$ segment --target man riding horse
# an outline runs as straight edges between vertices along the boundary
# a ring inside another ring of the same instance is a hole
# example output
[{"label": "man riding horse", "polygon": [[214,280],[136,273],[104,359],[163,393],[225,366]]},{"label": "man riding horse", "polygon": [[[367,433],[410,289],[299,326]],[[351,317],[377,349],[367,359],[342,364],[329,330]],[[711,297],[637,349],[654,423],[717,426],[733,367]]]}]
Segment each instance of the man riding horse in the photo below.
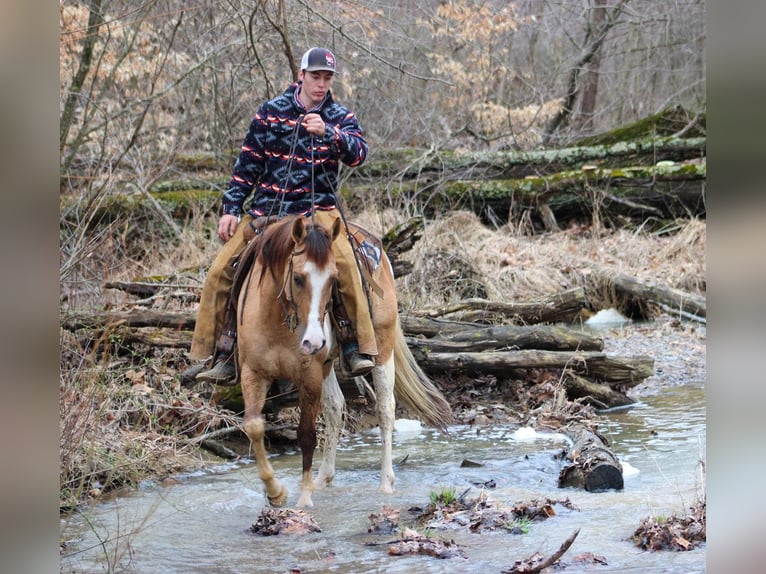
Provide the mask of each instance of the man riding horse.
[{"label": "man riding horse", "polygon": [[[190,359],[205,361],[212,357],[212,367],[204,371],[206,363],[194,365],[185,371],[183,377],[225,385],[236,383],[235,349],[236,329],[233,308],[229,303],[235,268],[233,264],[246,246],[253,230],[271,218],[278,219],[288,214],[313,216],[328,227],[340,215],[336,194],[340,162],[355,168],[366,160],[368,146],[356,117],[349,109],[334,101],[330,88],[336,69],[336,58],[329,49],[314,47],[303,53],[298,80],[281,95],[261,105],[251,123],[232,175],[229,188],[223,197],[217,236],[225,243],[212,264],[203,287],[190,352]],[[366,293],[350,241],[341,237],[332,246],[337,261],[339,298],[332,303],[341,351],[348,371],[353,377],[367,374],[374,366],[378,351]],[[254,196],[248,210],[243,207],[251,192]]]}]

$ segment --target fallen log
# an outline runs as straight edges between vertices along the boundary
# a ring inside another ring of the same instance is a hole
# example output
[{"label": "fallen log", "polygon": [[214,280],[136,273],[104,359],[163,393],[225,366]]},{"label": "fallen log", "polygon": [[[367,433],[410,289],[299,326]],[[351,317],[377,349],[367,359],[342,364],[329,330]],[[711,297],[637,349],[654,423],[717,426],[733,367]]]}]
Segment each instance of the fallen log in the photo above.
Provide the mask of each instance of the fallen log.
[{"label": "fallen log", "polygon": [[445,317],[468,322],[481,322],[493,324],[499,323],[498,319],[504,319],[523,324],[542,323],[571,323],[580,318],[584,309],[592,309],[582,287],[575,287],[535,301],[518,303],[508,302],[492,301],[481,299],[466,299],[450,305],[425,310],[417,314],[428,318]]},{"label": "fallen log", "polygon": [[161,348],[173,348],[188,349],[191,347],[192,331],[180,330],[174,331],[151,329],[153,330],[138,330],[122,327],[118,331],[110,333],[110,337],[119,339],[123,345],[129,345],[138,344]]},{"label": "fallen log", "polygon": [[598,352],[575,352],[528,350],[510,351],[441,353],[427,353],[413,348],[413,355],[425,372],[432,375],[449,373],[482,374],[491,374],[502,377],[507,376],[510,370],[535,368],[546,369],[568,369],[580,375],[614,387],[633,387],[654,374],[654,360],[649,357],[614,357]]},{"label": "fallen log", "polygon": [[101,328],[108,327],[113,328],[124,326],[133,328],[144,327],[170,328],[192,330],[196,322],[196,313],[190,313],[167,312],[151,310],[133,310],[126,312],[119,312],[99,311],[87,313],[79,312],[63,314],[60,319],[61,326],[70,331],[86,328]]},{"label": "fallen log", "polygon": [[564,431],[573,443],[565,457],[572,463],[564,467],[560,472],[558,482],[560,488],[572,487],[581,488],[592,492],[612,489],[621,490],[624,486],[622,471],[622,466],[617,457],[609,447],[607,440],[595,431],[581,425],[578,425]]},{"label": "fallen log", "polygon": [[119,281],[109,281],[104,284],[104,288],[120,290],[130,294],[142,297],[150,297],[164,290],[171,289],[177,289],[179,294],[174,296],[190,297],[194,296],[198,298],[201,291],[201,286],[192,286],[184,284],[173,284],[159,281],[133,281],[129,282]]},{"label": "fallen log", "polygon": [[690,319],[705,322],[706,314],[706,298],[677,289],[653,285],[623,274],[619,274],[612,279],[617,290],[643,300],[653,301],[661,305],[668,312],[678,314]]},{"label": "fallen log", "polygon": [[607,385],[594,382],[574,373],[567,371],[563,379],[568,399],[581,399],[599,409],[606,409],[625,406],[636,403],[635,401],[623,393],[618,391]]},{"label": "fallen log", "polygon": [[468,325],[466,329],[448,334],[443,334],[437,338],[426,339],[406,338],[409,348],[419,348],[423,353],[440,352],[477,352],[491,350],[507,350],[532,349],[558,351],[603,351],[603,339],[594,334],[559,326],[538,325],[524,326],[497,326],[489,327]]},{"label": "fallen log", "polygon": [[352,172],[352,181],[382,178],[398,182],[441,177],[457,179],[467,175],[477,179],[502,178],[522,178],[565,171],[590,162],[608,166],[623,165],[647,166],[662,161],[682,161],[706,156],[706,137],[685,138],[663,137],[647,137],[630,141],[622,141],[557,149],[522,151],[508,151],[454,152],[449,150],[399,149],[380,151]]}]

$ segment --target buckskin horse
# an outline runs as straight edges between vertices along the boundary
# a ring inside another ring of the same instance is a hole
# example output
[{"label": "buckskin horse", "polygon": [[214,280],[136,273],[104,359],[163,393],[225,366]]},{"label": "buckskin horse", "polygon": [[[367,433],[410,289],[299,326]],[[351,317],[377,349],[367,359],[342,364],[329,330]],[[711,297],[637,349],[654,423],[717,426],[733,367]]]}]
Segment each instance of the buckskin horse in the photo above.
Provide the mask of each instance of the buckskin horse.
[{"label": "buckskin horse", "polygon": [[[349,240],[350,233],[344,235],[340,218],[328,229],[313,218],[289,216],[265,227],[253,242],[252,265],[240,289],[238,301],[238,364],[245,407],[243,427],[250,440],[266,495],[272,506],[283,506],[287,500],[287,489],[275,476],[264,446],[265,423],[262,412],[270,385],[277,380],[291,380],[297,389],[299,410],[298,441],[302,454],[302,476],[297,507],[313,506],[312,491],[331,485],[335,472],[335,452],[341,426],[344,399],[333,366],[338,352],[328,308],[337,271],[332,249],[332,241]],[[377,287],[370,300],[373,322],[379,353],[372,373],[382,444],[380,491],[392,494],[395,480],[392,461],[392,437],[397,399],[414,415],[428,425],[443,429],[452,421],[451,409],[443,396],[418,366],[406,343],[399,320],[393,272],[386,253],[378,245],[374,250],[379,264],[369,272]],[[325,426],[323,459],[315,481],[312,477],[313,456],[317,441],[317,418],[321,403]],[[354,225],[357,233],[364,231]]]}]

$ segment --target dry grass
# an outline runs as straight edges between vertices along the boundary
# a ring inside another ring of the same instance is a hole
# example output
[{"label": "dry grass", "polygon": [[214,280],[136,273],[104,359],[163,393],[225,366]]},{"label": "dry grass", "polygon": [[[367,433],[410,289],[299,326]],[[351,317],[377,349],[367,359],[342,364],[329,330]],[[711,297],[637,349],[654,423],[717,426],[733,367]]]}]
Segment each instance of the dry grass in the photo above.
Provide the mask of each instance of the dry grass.
[{"label": "dry grass", "polygon": [[[672,233],[657,234],[643,231],[613,230],[576,227],[553,234],[529,236],[516,233],[510,224],[492,231],[472,213],[455,212],[442,219],[426,222],[422,239],[407,257],[414,264],[413,273],[399,280],[400,300],[404,308],[416,309],[443,305],[468,296],[478,296],[501,301],[530,301],[574,287],[584,287],[592,296],[601,297],[604,308],[613,304],[607,280],[620,272],[656,284],[704,295],[706,285],[705,276],[706,222],[697,220],[681,221]],[[372,215],[365,213],[358,219],[372,230],[383,232],[401,222],[391,213]]]},{"label": "dry grass", "polygon": [[[62,509],[71,508],[83,500],[126,485],[134,485],[147,477],[158,478],[206,464],[201,452],[186,439],[234,423],[234,416],[211,405],[207,397],[181,387],[177,372],[186,366],[185,352],[180,349],[156,349],[125,345],[113,330],[85,331],[74,334],[61,328],[60,343],[60,504]],[[182,280],[192,287],[201,286],[206,268],[219,246],[210,230],[210,223],[201,217],[187,224],[178,237],[170,238],[161,228],[139,229],[129,222],[118,222],[84,239],[74,227],[71,233],[62,230],[62,259],[61,310],[133,309],[138,302],[135,297],[105,287],[106,281],[130,281],[149,276],[173,276],[186,269]],[[189,309],[184,300],[169,297],[152,301],[151,305],[168,311]]]}]

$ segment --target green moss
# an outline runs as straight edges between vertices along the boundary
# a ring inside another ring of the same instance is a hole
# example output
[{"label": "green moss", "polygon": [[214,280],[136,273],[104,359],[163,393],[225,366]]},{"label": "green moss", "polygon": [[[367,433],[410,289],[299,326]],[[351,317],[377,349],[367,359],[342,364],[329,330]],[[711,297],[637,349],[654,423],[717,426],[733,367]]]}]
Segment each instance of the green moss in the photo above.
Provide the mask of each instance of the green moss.
[{"label": "green moss", "polygon": [[[624,141],[636,140],[648,137],[661,137],[670,136],[684,129],[697,115],[688,111],[681,106],[674,106],[663,110],[654,115],[643,118],[633,123],[599,134],[578,140],[574,145],[579,146],[608,145]],[[699,115],[694,127],[685,133],[685,137],[702,137],[706,135],[706,116],[704,112]]]}]

